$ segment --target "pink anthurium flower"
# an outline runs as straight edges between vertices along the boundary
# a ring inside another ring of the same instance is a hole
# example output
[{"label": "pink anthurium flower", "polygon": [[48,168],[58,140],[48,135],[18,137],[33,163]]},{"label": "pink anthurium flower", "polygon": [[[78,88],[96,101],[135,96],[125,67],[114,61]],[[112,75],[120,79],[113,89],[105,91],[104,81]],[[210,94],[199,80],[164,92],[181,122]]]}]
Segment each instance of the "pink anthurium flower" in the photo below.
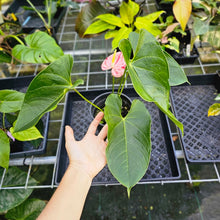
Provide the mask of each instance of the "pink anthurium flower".
[{"label": "pink anthurium flower", "polygon": [[126,65],[122,52],[116,52],[115,50],[114,54],[111,55],[106,58],[103,62],[101,66],[102,70],[107,70],[112,69],[111,72],[114,77],[118,78],[122,76],[123,76],[126,66]]},{"label": "pink anthurium flower", "polygon": [[15,139],[12,135],[10,131],[7,131],[7,136],[13,140],[14,143]]}]

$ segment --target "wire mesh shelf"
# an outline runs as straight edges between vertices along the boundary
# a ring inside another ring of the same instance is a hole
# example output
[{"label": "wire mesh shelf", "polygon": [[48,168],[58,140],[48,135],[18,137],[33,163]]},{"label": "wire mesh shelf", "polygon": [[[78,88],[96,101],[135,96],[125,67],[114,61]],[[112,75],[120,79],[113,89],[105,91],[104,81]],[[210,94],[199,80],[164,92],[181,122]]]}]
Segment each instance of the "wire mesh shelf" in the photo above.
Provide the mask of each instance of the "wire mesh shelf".
[{"label": "wire mesh shelf", "polygon": [[[68,9],[64,17],[57,34],[57,38],[60,45],[63,49],[65,54],[71,54],[74,59],[74,64],[71,75],[72,80],[79,78],[84,79],[84,85],[80,86],[79,90],[105,89],[110,88],[112,84],[110,72],[106,71],[106,72],[101,71],[100,65],[107,55],[111,53],[111,41],[104,39],[103,35],[91,39],[80,38],[75,31],[75,22],[79,10],[74,10]],[[51,112],[49,124],[48,144],[48,149],[45,155],[37,157],[18,158],[10,159],[10,163],[9,166],[16,166],[23,167],[27,172],[27,176],[25,184],[22,186],[4,186],[4,181],[6,170],[4,170],[3,174],[0,178],[0,189],[43,188],[54,188],[58,186],[55,183],[55,175],[58,153],[58,145],[63,111],[66,100],[62,100],[55,111]],[[216,163],[196,164],[188,163],[185,156],[179,139],[179,135],[175,126],[170,122],[173,140],[175,145],[175,153],[180,165],[181,174],[181,178],[177,180],[140,182],[139,184],[157,184],[180,183],[190,183],[188,184],[207,182],[220,182],[220,165]],[[220,69],[220,58],[218,54],[213,54],[211,51],[210,54],[216,58],[214,63],[207,63],[199,58],[192,64],[182,66],[187,75],[202,74],[207,74],[214,73]],[[39,172],[43,172],[44,168],[48,167],[50,179],[38,185],[29,185],[29,179],[36,167],[41,168]],[[27,72],[22,69],[28,66],[31,67],[32,75],[36,75],[43,67],[40,65],[25,65],[21,64],[13,67],[13,77],[17,77],[25,75]],[[149,12],[156,11],[154,0],[150,0],[146,2],[146,10]],[[125,87],[130,87],[133,85],[128,80]],[[205,173],[203,171],[209,169],[209,176]],[[79,3],[80,8],[84,7],[84,3]],[[7,73],[4,76],[8,77]]]}]

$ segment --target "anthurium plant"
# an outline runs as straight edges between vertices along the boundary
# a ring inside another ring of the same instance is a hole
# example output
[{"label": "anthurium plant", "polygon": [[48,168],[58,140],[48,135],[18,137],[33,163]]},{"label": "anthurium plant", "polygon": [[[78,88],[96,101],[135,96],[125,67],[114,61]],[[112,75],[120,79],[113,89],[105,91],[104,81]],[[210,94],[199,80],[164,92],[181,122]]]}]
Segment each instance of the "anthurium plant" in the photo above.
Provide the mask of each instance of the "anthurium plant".
[{"label": "anthurium plant", "polygon": [[[105,120],[108,125],[108,146],[106,151],[108,167],[114,176],[120,183],[126,187],[129,194],[132,187],[142,178],[146,171],[150,160],[151,148],[151,117],[143,102],[139,100],[134,100],[128,113],[124,118],[121,114],[121,109],[122,101],[120,97],[126,80],[129,76],[137,93],[143,100],[150,102],[154,102],[158,107],[162,111],[183,131],[183,126],[175,117],[170,110],[169,95],[170,87],[187,82],[187,78],[181,68],[171,56],[161,49],[161,47],[153,35],[142,28],[139,33],[131,32],[128,38],[120,41],[119,45],[120,51],[116,52],[105,60],[101,66],[103,70],[111,69],[113,77],[121,78],[121,83],[116,94],[114,91],[107,97],[104,110]],[[68,91],[72,90],[76,92],[83,98],[90,103],[92,102],[81,95],[75,87],[84,82],[80,79],[72,83],[70,75],[72,69],[73,61],[71,55],[64,55],[52,63],[35,77],[28,88],[16,123],[14,128],[14,132],[19,132],[35,125],[44,113],[53,110]]]},{"label": "anthurium plant", "polygon": [[0,166],[4,168],[8,169],[9,162],[10,148],[10,144],[11,142],[15,142],[16,140],[21,141],[28,141],[35,140],[41,138],[43,138],[39,130],[34,126],[32,126],[29,128],[20,132],[14,132],[14,126],[16,122],[18,113],[20,111],[23,101],[25,95],[24,93],[13,90],[0,90],[0,111],[1,117],[0,132]]}]

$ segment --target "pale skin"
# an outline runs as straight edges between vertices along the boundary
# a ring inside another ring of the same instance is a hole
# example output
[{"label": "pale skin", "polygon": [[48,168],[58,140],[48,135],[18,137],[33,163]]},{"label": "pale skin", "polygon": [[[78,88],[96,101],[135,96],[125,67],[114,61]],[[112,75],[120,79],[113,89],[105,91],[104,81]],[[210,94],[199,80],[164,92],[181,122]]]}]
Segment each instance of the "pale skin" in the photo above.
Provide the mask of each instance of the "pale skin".
[{"label": "pale skin", "polygon": [[105,150],[106,152],[107,143],[105,139],[107,135],[107,125],[105,125],[97,136],[95,134],[98,125],[104,115],[101,111],[91,123],[87,132],[83,139],[80,141],[75,140],[73,131],[71,127],[67,126],[65,127],[66,149],[68,154],[69,160],[69,165],[57,189],[48,203],[40,215],[36,220],[59,220],[63,219],[68,220],[76,220],[80,219],[84,204],[93,179],[103,168],[106,164],[106,157]]}]

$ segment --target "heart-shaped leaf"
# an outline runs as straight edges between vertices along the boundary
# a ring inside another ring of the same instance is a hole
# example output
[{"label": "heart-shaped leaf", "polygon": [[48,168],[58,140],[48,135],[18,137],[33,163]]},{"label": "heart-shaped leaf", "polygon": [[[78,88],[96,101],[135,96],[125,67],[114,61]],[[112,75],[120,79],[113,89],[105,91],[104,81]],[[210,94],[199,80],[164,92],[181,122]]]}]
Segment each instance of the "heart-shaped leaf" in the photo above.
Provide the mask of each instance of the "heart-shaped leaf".
[{"label": "heart-shaped leaf", "polygon": [[24,93],[13,90],[0,90],[0,112],[7,113],[15,112],[20,110],[24,99],[25,94]]},{"label": "heart-shaped leaf", "polygon": [[70,75],[72,68],[73,62],[73,58],[69,55],[65,55],[52,63],[35,77],[30,84],[27,90],[22,107],[19,114],[14,130],[14,132],[25,130],[35,125],[44,114],[56,108],[57,105],[64,96],[68,90],[72,89],[79,85],[79,84],[83,84],[83,80],[79,79],[72,84]]},{"label": "heart-shaped leaf", "polygon": [[[14,190],[10,189],[6,189],[0,190],[0,213],[3,213],[17,206],[23,202],[29,197],[33,190],[34,189],[29,188],[27,189],[18,189]],[[6,173],[4,178],[3,187],[10,186],[8,187],[19,186],[25,186],[26,181],[27,177],[27,173],[23,171],[22,171],[16,167],[10,167]],[[34,178],[30,177],[29,180],[28,184],[29,186],[38,184],[37,183],[37,182]],[[3,170],[0,170],[0,179],[2,176]]]},{"label": "heart-shaped leaf", "polygon": [[136,91],[144,100],[155,103],[181,130],[183,133],[183,126],[175,117],[170,111],[169,94],[170,89],[169,80],[169,68],[168,63],[171,58],[167,60],[161,48],[152,34],[145,30],[141,29],[139,34],[132,32],[129,36],[129,40],[125,40],[125,39],[121,41],[119,47],[123,54],[126,54],[128,50],[132,48],[134,56],[131,60],[125,59],[127,65],[128,71],[132,81],[134,87]]},{"label": "heart-shaped leaf", "polygon": [[0,129],[0,166],[4,168],[8,169],[9,162],[10,146],[9,139],[8,137],[3,130]]},{"label": "heart-shaped leaf", "polygon": [[63,51],[62,50],[57,44],[55,40],[45,32],[38,31],[25,37],[25,41],[27,45],[28,46],[22,45],[17,45],[13,48],[12,53],[15,58],[24,62],[33,63],[50,63],[54,61],[63,55]]},{"label": "heart-shaped leaf", "polygon": [[128,189],[128,196],[131,188],[142,178],[146,171],[149,163],[151,151],[151,141],[150,137],[151,119],[150,115],[145,106],[142,102],[138,100],[134,100],[132,104],[131,109],[124,119],[121,115],[121,110],[122,102],[120,97],[116,94],[110,94],[105,103],[105,119],[108,125],[108,146],[106,150],[107,161],[109,169],[117,180]]}]

